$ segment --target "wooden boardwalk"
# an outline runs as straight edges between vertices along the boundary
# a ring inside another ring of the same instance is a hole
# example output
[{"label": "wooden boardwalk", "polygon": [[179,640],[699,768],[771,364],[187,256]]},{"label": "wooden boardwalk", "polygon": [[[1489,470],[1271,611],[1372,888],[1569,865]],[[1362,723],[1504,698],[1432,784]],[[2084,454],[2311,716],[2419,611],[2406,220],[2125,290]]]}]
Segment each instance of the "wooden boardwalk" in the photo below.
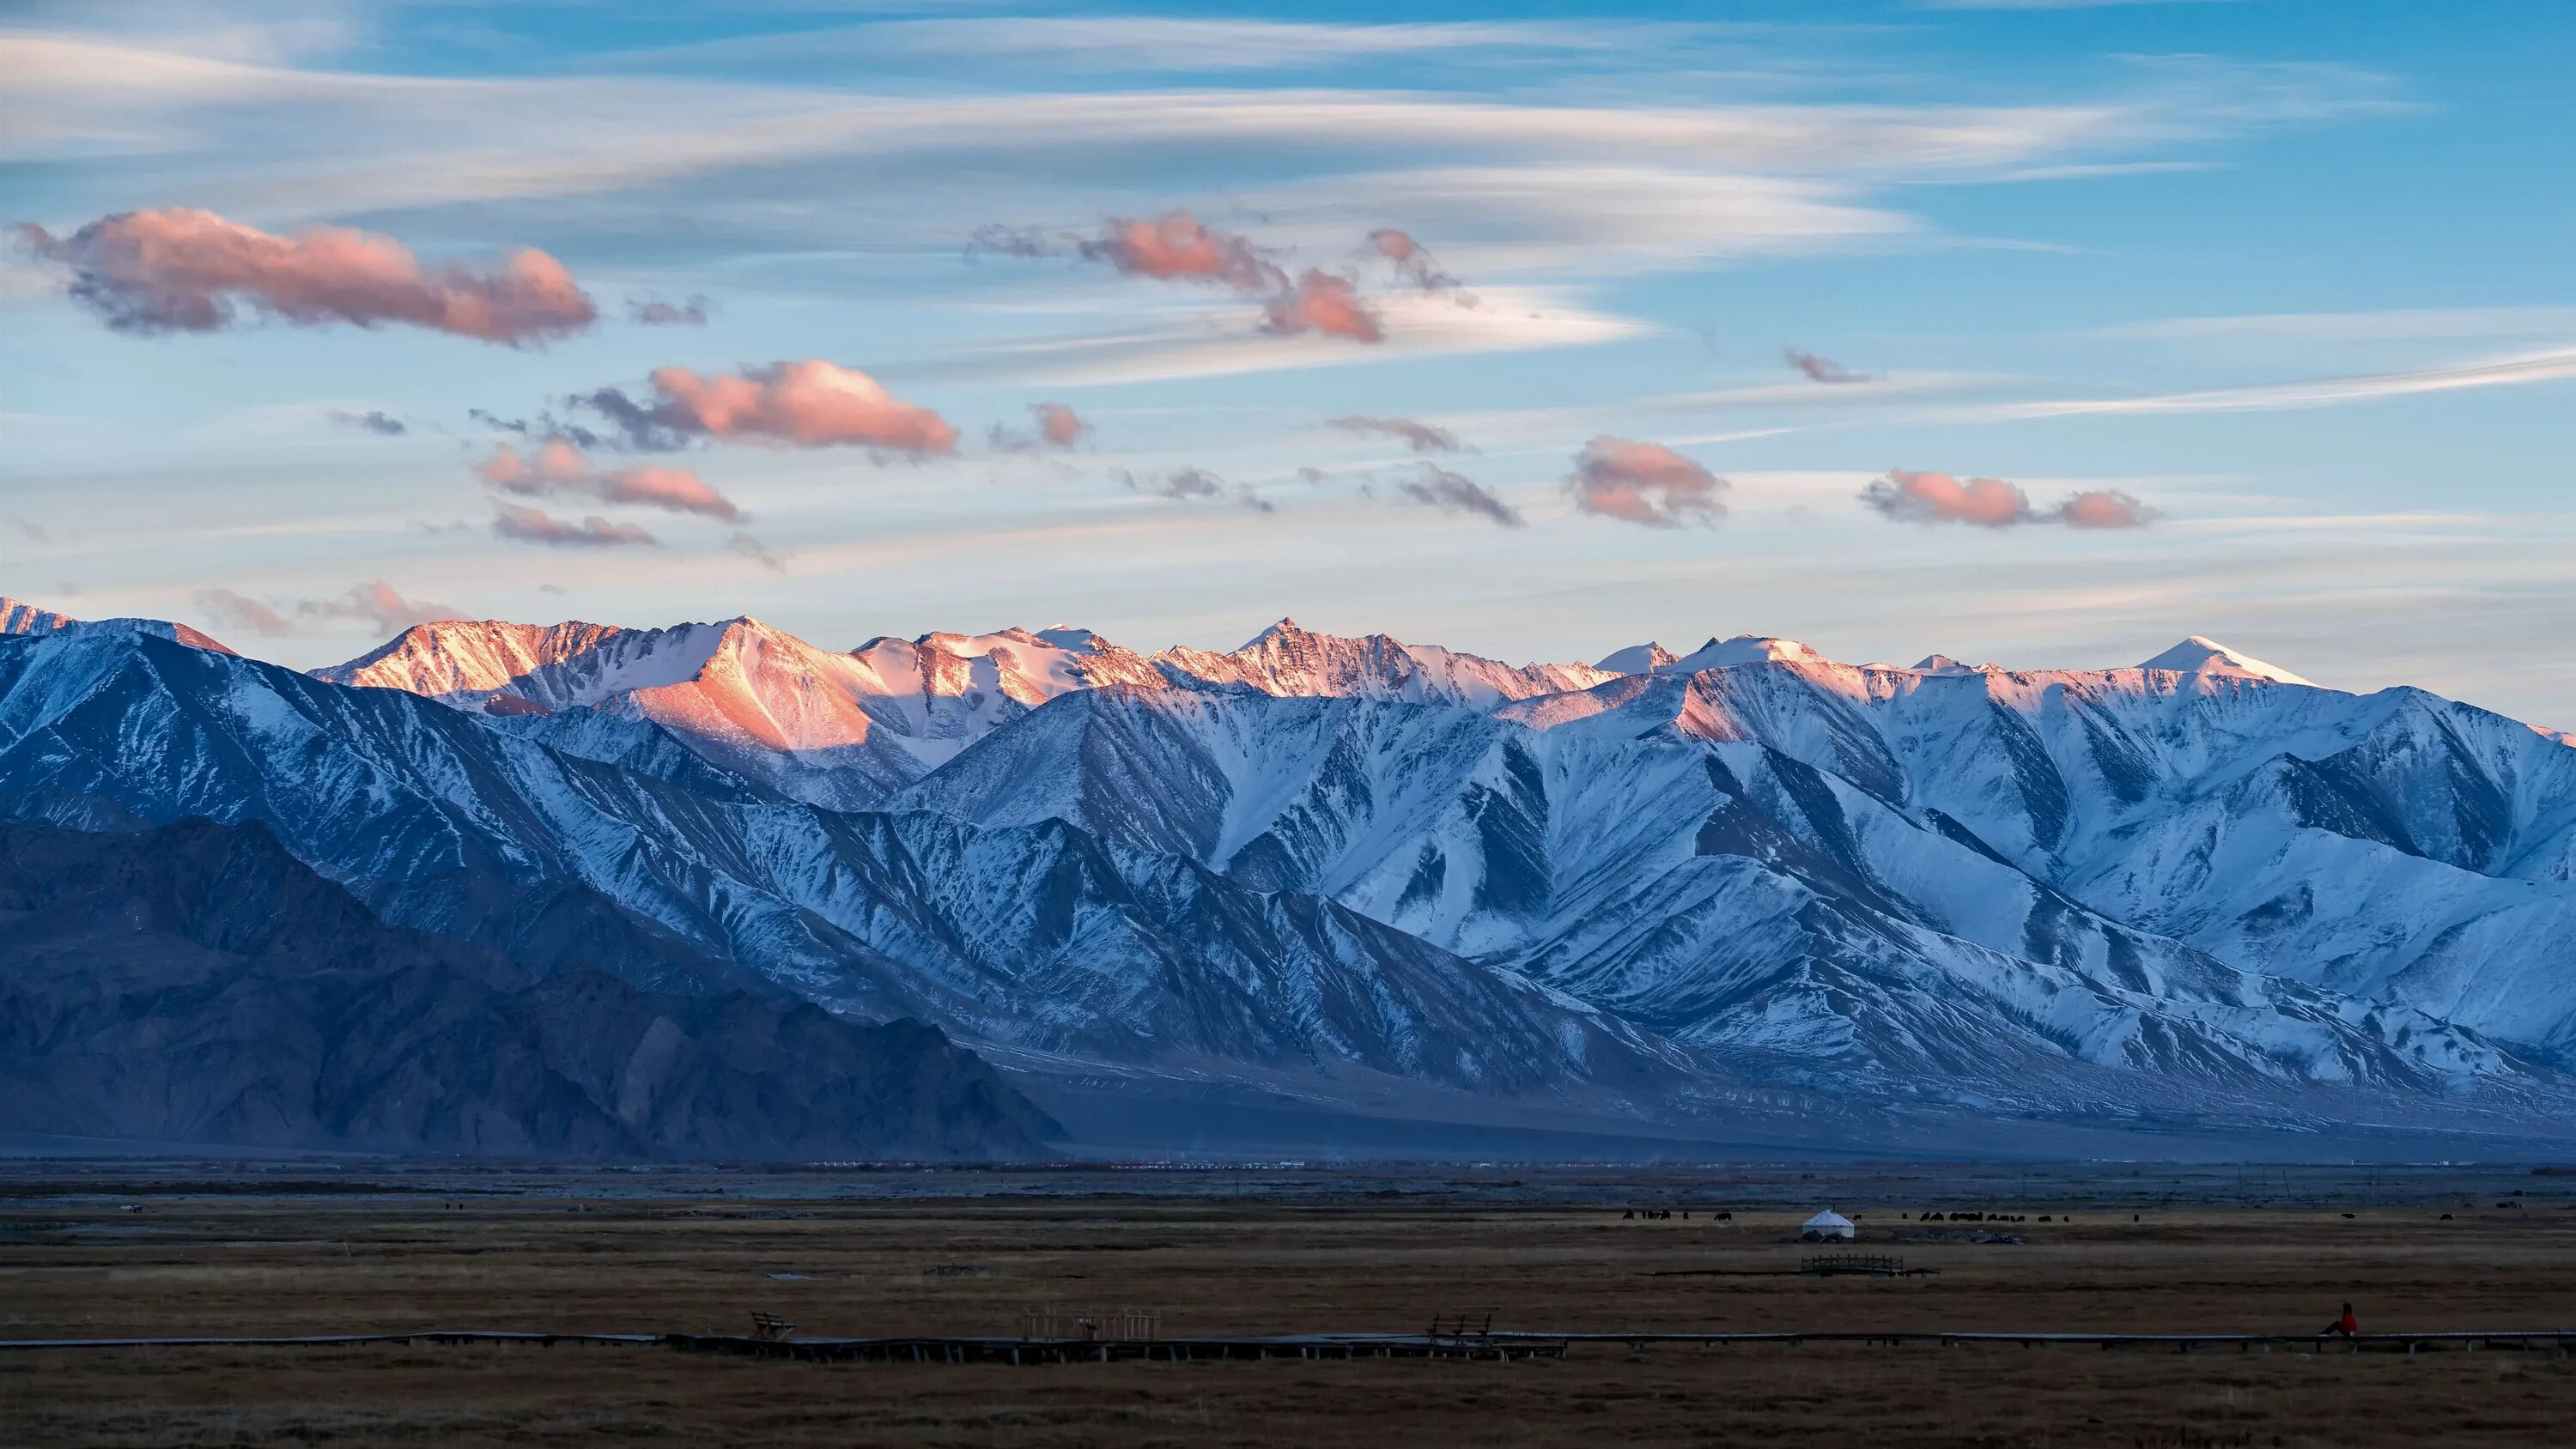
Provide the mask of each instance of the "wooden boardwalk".
[{"label": "wooden boardwalk", "polygon": [[256,1337],[164,1337],[0,1340],[0,1351],[95,1351],[156,1348],[266,1349],[484,1345],[642,1347],[811,1362],[1018,1365],[1143,1361],[1164,1362],[1382,1358],[1511,1360],[1560,1357],[1577,1346],[1686,1347],[1853,1345],[1876,1347],[2085,1347],[2174,1351],[2413,1353],[2428,1351],[2514,1351],[2576,1354],[2576,1328],[2373,1333],[2348,1338],[2257,1334],[2133,1334],[1875,1331],[1690,1333],[1653,1331],[1497,1332],[1482,1335],[1372,1334],[1176,1337],[1101,1340],[1009,1337],[786,1338],[715,1334],[603,1334],[443,1329],[371,1334]]}]

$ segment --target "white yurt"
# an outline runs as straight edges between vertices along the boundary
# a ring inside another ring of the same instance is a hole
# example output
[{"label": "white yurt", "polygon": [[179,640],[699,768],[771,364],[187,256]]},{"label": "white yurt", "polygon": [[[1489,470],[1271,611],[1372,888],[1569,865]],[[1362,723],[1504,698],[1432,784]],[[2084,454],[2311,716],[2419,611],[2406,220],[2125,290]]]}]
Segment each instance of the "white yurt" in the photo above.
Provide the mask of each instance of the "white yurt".
[{"label": "white yurt", "polygon": [[1808,1241],[1849,1240],[1856,1238],[1856,1227],[1850,1220],[1828,1208],[1808,1220],[1802,1227],[1801,1238]]}]

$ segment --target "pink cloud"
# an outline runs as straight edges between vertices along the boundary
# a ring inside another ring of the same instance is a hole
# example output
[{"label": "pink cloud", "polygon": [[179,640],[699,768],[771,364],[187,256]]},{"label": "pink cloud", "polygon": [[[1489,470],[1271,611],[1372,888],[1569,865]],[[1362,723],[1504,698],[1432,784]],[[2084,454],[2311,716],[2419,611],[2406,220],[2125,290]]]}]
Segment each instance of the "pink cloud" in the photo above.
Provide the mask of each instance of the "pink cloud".
[{"label": "pink cloud", "polygon": [[611,387],[581,399],[618,422],[639,446],[668,446],[692,435],[809,447],[852,445],[924,454],[954,452],[958,431],[933,411],[898,400],[868,374],[820,360],[784,361],[736,375],[702,375],[682,367],[663,367],[650,374],[657,398],[642,404]]},{"label": "pink cloud", "polygon": [[1090,425],[1068,405],[1050,402],[1032,405],[1038,419],[1039,434],[1047,443],[1060,447],[1074,447],[1090,430]]},{"label": "pink cloud", "polygon": [[2155,515],[2140,500],[2122,490],[2086,490],[2070,496],[2058,506],[2057,515],[2068,527],[2093,529],[2113,529],[2145,526]]},{"label": "pink cloud", "polygon": [[259,601],[227,588],[217,587],[200,591],[196,600],[220,628],[234,633],[249,632],[267,636],[281,636],[295,633],[295,625],[274,609]]},{"label": "pink cloud", "polygon": [[634,525],[615,523],[593,514],[577,523],[553,517],[539,509],[496,501],[492,531],[499,537],[558,547],[654,546],[658,541],[647,531]]},{"label": "pink cloud", "polygon": [[569,439],[549,438],[525,455],[505,443],[496,445],[491,455],[474,467],[475,473],[495,489],[523,496],[585,496],[606,503],[642,506],[739,522],[745,517],[736,505],[705,483],[693,470],[659,465],[647,465],[615,470],[599,470]]},{"label": "pink cloud", "polygon": [[1177,210],[1155,219],[1113,218],[1105,224],[1101,238],[1078,243],[1077,251],[1086,259],[1104,262],[1122,273],[1155,278],[1210,282],[1248,293],[1271,292],[1286,288],[1286,273],[1259,248],[1245,238],[1207,227],[1187,210]]},{"label": "pink cloud", "polygon": [[1576,470],[1567,483],[1579,511],[1655,527],[1676,527],[1687,521],[1711,525],[1726,512],[1723,496],[1731,485],[1696,462],[1659,445],[1606,435],[1591,439],[1576,459]]},{"label": "pink cloud", "polygon": [[1080,444],[1092,431],[1091,425],[1070,406],[1062,403],[1046,402],[1029,405],[1035,422],[1026,432],[997,422],[989,430],[987,444],[998,452],[1027,453],[1050,449],[1070,449]]},{"label": "pink cloud", "polygon": [[1859,497],[1865,505],[1893,520],[1925,524],[1960,523],[1998,529],[2030,524],[2061,524],[2074,528],[2105,529],[2140,527],[2151,521],[2155,514],[2136,498],[2120,490],[2090,490],[2071,495],[2050,509],[2036,509],[2023,489],[2007,481],[1986,477],[1956,478],[1944,472],[1895,469],[1865,487]]},{"label": "pink cloud", "polygon": [[583,331],[597,319],[595,306],[556,259],[534,249],[513,250],[498,269],[480,272],[459,266],[424,267],[401,243],[389,237],[342,228],[315,228],[292,238],[272,235],[201,210],[175,208],[110,215],[60,239],[32,224],[19,230],[32,252],[72,269],[71,294],[118,331],[216,331],[233,324],[242,305],[298,325],[401,323],[512,346],[538,342]]},{"label": "pink cloud", "polygon": [[1962,481],[1944,472],[1895,469],[1865,487],[1861,501],[1893,520],[1923,523],[1955,522],[2000,529],[2034,520],[2028,496],[2019,487],[1999,479],[1975,476]]},{"label": "pink cloud", "polygon": [[[1404,231],[1392,228],[1381,228],[1368,233],[1367,244],[1380,256],[1392,264],[1397,276],[1422,291],[1453,291],[1461,285],[1459,279],[1439,268],[1419,241]],[[1472,304],[1473,299],[1461,297],[1460,301]]]},{"label": "pink cloud", "polygon": [[[1278,336],[1317,332],[1373,343],[1383,339],[1382,323],[1352,278],[1311,268],[1293,277],[1274,252],[1244,237],[1207,226],[1188,210],[1176,210],[1154,218],[1111,218],[1094,239],[993,224],[977,229],[971,250],[1032,258],[1070,253],[1109,266],[1123,274],[1225,287],[1241,295],[1264,299],[1264,331]],[[1382,229],[1369,233],[1368,248],[1392,264],[1399,278],[1426,290],[1454,289],[1457,279],[1439,270],[1419,243],[1402,230]]]},{"label": "pink cloud", "polygon": [[345,619],[365,622],[390,634],[418,624],[461,618],[462,612],[446,604],[407,599],[386,582],[379,580],[356,584],[343,594],[328,599],[296,601],[293,609],[297,618],[324,620]]},{"label": "pink cloud", "polygon": [[1378,315],[1359,295],[1351,279],[1310,268],[1299,277],[1293,290],[1284,291],[1266,304],[1264,330],[1284,335],[1315,331],[1368,343],[1382,342],[1384,334]]}]

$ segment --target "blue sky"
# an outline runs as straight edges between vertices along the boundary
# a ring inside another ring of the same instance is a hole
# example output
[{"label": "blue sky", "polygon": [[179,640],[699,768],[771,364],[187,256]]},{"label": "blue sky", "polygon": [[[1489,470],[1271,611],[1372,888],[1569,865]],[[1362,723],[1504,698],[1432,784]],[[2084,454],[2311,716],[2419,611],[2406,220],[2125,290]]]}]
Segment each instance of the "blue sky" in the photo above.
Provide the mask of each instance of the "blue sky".
[{"label": "blue sky", "polygon": [[[1636,640],[1784,633],[1851,661],[1947,654],[2035,667],[2127,664],[2198,632],[2344,688],[2416,683],[2545,724],[2576,726],[2575,292],[2566,261],[2576,226],[2576,8],[2553,3],[1755,4],[1601,8],[1389,4],[1172,10],[1000,4],[102,4],[6,6],[5,215],[65,238],[104,216],[187,206],[289,239],[324,225],[387,235],[433,269],[543,250],[598,304],[596,326],[515,347],[422,326],[299,325],[246,303],[227,329],[136,336],[66,294],[80,261],[20,246],[0,275],[0,590],[72,613],[181,616],[266,657],[312,665],[359,653],[404,613],[358,584],[477,616],[650,624],[751,612],[818,641],[1074,621],[1136,646],[1232,646],[1274,617],[1521,658],[1592,658]],[[584,478],[685,467],[747,519],[589,498],[502,496],[477,469],[507,442],[477,415],[606,430],[574,397],[604,388],[647,399],[657,367],[727,375],[810,359],[864,374],[960,435],[930,456],[712,432],[650,455],[594,444]],[[1264,332],[1268,291],[1155,279],[1101,260],[1108,223],[1187,211],[1280,269],[1350,277],[1383,340]],[[1660,445],[1709,471],[1724,512],[1660,528],[1578,505],[1576,456],[1603,435]],[[1891,516],[1860,501],[1892,469],[2005,479],[2031,501],[2009,527]],[[505,505],[652,535],[652,545],[564,547],[494,530]],[[1418,238],[1458,287],[1411,288],[1368,248],[1382,227]],[[2144,527],[2081,529],[2052,521],[2059,500],[2116,491],[2148,510]],[[1416,420],[1458,437],[1452,452],[1331,425],[1349,415]],[[1089,429],[1070,449],[1037,442],[1031,406],[1070,405]],[[631,301],[706,299],[704,325],[641,326]],[[1470,482],[1497,507],[1441,509],[1429,465]],[[969,244],[988,225],[1035,240],[1026,257]],[[1796,348],[1856,379],[1817,382],[1783,360]]]}]

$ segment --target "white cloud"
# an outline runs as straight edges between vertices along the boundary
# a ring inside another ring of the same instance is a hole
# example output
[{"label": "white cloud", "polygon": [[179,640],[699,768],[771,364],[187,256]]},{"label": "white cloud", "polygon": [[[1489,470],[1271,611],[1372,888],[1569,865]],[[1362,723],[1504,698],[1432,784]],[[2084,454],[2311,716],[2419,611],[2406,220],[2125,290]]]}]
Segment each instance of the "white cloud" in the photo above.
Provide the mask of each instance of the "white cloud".
[{"label": "white cloud", "polygon": [[1952,411],[1937,420],[1956,422],[2003,421],[2090,415],[2173,415],[2296,410],[2336,406],[2352,402],[2489,387],[2525,385],[2576,377],[2576,347],[2559,349],[2425,370],[2259,384],[2125,398],[2065,399],[1996,404]]},{"label": "white cloud", "polygon": [[2576,306],[2523,306],[2210,316],[2167,319],[2097,329],[2094,335],[2134,339],[2236,341],[2244,338],[2333,343],[2466,340],[2576,336]]},{"label": "white cloud", "polygon": [[1040,60],[1055,70],[1132,71],[1216,71],[1274,69],[1387,57],[1433,57],[1448,61],[1470,52],[1519,51],[1562,54],[1609,51],[1644,43],[1672,44],[1706,32],[1709,27],[1618,22],[1500,21],[1372,24],[1325,24],[1248,19],[1129,15],[951,19],[906,19],[713,40],[604,57],[606,63],[651,66],[835,61],[880,65],[891,59]]}]

